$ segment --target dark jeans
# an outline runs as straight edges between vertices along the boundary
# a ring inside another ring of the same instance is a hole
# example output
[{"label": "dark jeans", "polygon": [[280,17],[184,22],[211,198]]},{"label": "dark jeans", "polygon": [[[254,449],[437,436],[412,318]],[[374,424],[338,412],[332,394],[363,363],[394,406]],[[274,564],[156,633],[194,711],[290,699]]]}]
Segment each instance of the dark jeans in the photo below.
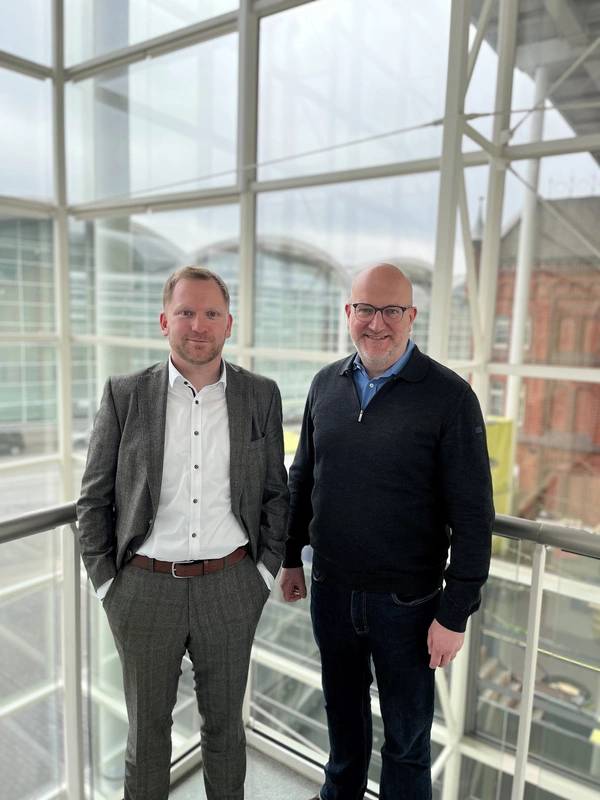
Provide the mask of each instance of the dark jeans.
[{"label": "dark jeans", "polygon": [[335,583],[314,566],[311,590],[311,612],[314,632],[322,659],[322,678],[330,740],[330,756],[325,768],[325,782],[321,790],[322,800],[362,800],[365,791],[372,745],[372,726],[369,689],[372,682],[371,659],[375,670],[384,729],[380,786],[380,800],[430,800],[432,795],[430,769],[430,738],[434,701],[434,671],[428,667],[427,632],[436,612],[439,600],[439,593],[407,603],[392,593],[355,591]]}]

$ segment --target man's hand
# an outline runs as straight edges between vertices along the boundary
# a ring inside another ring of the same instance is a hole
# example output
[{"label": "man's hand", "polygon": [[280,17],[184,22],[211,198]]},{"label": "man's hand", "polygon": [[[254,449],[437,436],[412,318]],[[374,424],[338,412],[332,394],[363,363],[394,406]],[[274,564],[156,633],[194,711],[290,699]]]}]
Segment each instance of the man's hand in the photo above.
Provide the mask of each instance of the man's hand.
[{"label": "man's hand", "polygon": [[464,639],[464,634],[447,629],[434,619],[429,629],[427,639],[428,651],[430,655],[430,668],[443,667],[447,666],[455,657],[463,645]]},{"label": "man's hand", "polygon": [[283,568],[281,572],[280,583],[284,600],[288,602],[296,601],[305,598],[307,594],[304,575],[304,571],[302,567],[296,568]]}]

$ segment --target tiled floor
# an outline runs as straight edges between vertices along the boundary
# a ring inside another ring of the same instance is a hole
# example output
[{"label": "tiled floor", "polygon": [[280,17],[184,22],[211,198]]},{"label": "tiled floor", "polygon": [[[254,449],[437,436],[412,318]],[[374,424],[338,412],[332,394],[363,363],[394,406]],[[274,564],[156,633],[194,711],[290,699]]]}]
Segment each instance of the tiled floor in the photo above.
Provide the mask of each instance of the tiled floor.
[{"label": "tiled floor", "polygon": [[[307,800],[315,795],[319,788],[318,784],[311,782],[290,769],[253,749],[248,747],[247,773],[245,787],[245,800]],[[171,800],[206,800],[201,769],[186,778],[169,792]]]}]

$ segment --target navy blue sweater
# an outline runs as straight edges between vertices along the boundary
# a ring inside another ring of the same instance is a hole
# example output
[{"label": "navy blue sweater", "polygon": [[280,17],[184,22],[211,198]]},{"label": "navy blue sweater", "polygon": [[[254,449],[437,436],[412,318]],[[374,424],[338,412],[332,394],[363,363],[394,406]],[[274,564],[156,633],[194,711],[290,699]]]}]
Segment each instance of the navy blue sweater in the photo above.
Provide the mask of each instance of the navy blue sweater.
[{"label": "navy blue sweater", "polygon": [[[389,591],[410,599],[426,595],[444,583],[437,620],[451,630],[464,631],[468,616],[479,607],[481,587],[488,575],[494,514],[491,480],[484,425],[479,404],[468,382],[415,348],[403,370],[382,387],[364,411],[359,423],[360,403],[352,375],[353,356],[325,367],[315,376],[308,395],[299,445],[290,473],[291,509],[284,567],[301,566],[301,548],[310,542],[325,573],[353,588],[374,591]],[[446,567],[450,543],[452,556]]]}]

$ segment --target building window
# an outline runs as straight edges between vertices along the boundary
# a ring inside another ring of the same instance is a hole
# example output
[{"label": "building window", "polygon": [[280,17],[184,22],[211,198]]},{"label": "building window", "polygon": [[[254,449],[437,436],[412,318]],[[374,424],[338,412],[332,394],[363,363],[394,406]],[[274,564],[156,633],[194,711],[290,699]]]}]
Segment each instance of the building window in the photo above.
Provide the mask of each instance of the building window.
[{"label": "building window", "polygon": [[491,415],[496,416],[503,416],[505,413],[505,392],[506,384],[504,380],[492,379],[490,382],[490,387],[489,410]]},{"label": "building window", "polygon": [[508,316],[502,315],[496,316],[494,332],[494,348],[504,350],[508,349],[510,337],[510,320]]}]

